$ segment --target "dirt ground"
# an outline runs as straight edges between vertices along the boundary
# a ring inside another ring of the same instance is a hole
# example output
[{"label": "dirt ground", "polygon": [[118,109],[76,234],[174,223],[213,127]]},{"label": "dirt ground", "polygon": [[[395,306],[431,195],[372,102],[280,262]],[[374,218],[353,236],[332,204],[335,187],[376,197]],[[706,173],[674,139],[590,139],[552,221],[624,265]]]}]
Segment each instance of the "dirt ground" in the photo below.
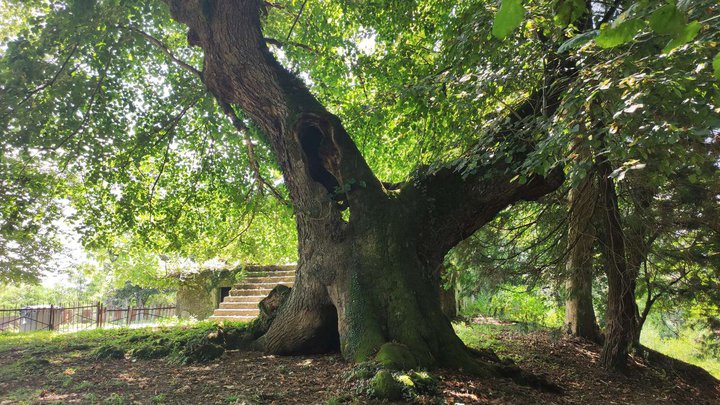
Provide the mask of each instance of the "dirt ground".
[{"label": "dirt ground", "polygon": [[[259,353],[231,351],[209,364],[184,366],[172,364],[164,360],[94,360],[88,354],[92,347],[77,345],[61,352],[42,352],[37,350],[19,349],[0,352],[0,405],[28,403],[140,404],[295,404],[380,403],[366,396],[362,388],[347,379],[351,366],[336,355],[291,357],[270,356]],[[439,396],[419,399],[423,403],[476,404],[720,404],[720,382],[695,375],[680,377],[671,370],[654,368],[636,361],[624,374],[610,373],[597,367],[599,348],[586,342],[559,337],[547,331],[523,333],[507,330],[493,336],[494,346],[501,357],[509,357],[526,370],[543,375],[565,389],[562,395],[546,393],[502,379],[481,379],[454,372],[439,370],[432,372],[440,381]]]}]

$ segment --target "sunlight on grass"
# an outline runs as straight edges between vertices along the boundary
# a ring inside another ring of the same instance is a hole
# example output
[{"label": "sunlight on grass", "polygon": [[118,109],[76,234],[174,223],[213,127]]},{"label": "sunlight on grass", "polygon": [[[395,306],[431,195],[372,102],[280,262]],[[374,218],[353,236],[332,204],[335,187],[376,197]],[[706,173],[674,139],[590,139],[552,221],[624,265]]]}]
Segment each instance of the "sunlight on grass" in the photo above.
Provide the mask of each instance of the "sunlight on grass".
[{"label": "sunlight on grass", "polygon": [[[237,348],[250,334],[250,324],[245,323],[227,322],[220,324],[209,321],[173,326],[135,328],[98,329],[69,333],[49,332],[45,331],[19,334],[0,334],[0,355],[4,352],[23,352],[22,356],[44,356],[52,363],[55,356],[62,356],[66,358],[88,356],[99,359],[120,359],[124,358],[143,359],[152,359],[167,358],[173,361],[184,364],[209,361],[222,355],[227,348]],[[10,367],[0,372],[11,376],[14,372]]]},{"label": "sunlight on grass", "polygon": [[657,329],[650,327],[645,327],[642,332],[641,339],[641,343],[646,346],[657,351],[672,357],[701,367],[709,372],[716,378],[720,378],[720,359],[714,358],[710,356],[704,356],[699,349],[698,334],[690,329],[685,329],[680,332],[678,337],[663,337]]},{"label": "sunlight on grass", "polygon": [[56,349],[66,349],[69,344],[71,349],[78,344],[88,345],[131,334],[146,334],[153,331],[170,330],[174,327],[179,328],[197,325],[207,324],[207,322],[202,322],[181,320],[174,322],[136,328],[108,328],[69,332],[43,331],[36,331],[23,333],[11,332],[0,332],[0,352],[18,349],[19,348],[31,348],[48,347]]}]

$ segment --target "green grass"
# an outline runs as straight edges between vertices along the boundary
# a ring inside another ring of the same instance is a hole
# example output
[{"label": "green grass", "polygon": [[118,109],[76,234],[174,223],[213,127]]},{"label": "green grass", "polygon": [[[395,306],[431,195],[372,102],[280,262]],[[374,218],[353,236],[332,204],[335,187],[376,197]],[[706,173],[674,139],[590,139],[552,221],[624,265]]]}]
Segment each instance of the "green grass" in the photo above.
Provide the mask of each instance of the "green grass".
[{"label": "green grass", "polygon": [[453,324],[454,329],[456,333],[466,345],[480,349],[491,349],[500,352],[507,351],[506,342],[501,336],[503,332],[526,333],[541,330],[555,331],[553,329],[534,324],[517,323],[511,324],[467,324],[458,322]]},{"label": "green grass", "polygon": [[165,402],[166,400],[166,395],[164,394],[160,394],[153,396],[151,399],[152,403],[157,404],[161,404]]},{"label": "green grass", "polygon": [[[226,323],[221,326],[212,322],[200,322],[189,326],[153,327],[130,329],[97,329],[72,333],[40,332],[17,334],[0,334],[0,353],[11,351],[24,352],[24,357],[42,361],[45,357],[60,354],[67,356],[79,351],[84,352],[90,351],[90,355],[100,359],[125,358],[149,359],[168,358],[182,364],[208,361],[220,356],[226,348],[231,348],[240,345],[250,331],[250,324],[238,323]],[[0,372],[0,376],[8,377],[16,374],[15,367],[5,367]]]},{"label": "green grass", "polygon": [[12,401],[19,404],[26,404],[35,403],[39,397],[42,390],[38,389],[27,388],[23,387],[24,388],[19,388],[8,393],[5,399]]},{"label": "green grass", "polygon": [[698,342],[699,334],[690,329],[682,329],[678,337],[662,337],[659,331],[650,324],[643,328],[641,336],[641,343],[650,348],[674,358],[696,365],[705,369],[715,377],[720,379],[720,359],[711,356],[703,353]]}]

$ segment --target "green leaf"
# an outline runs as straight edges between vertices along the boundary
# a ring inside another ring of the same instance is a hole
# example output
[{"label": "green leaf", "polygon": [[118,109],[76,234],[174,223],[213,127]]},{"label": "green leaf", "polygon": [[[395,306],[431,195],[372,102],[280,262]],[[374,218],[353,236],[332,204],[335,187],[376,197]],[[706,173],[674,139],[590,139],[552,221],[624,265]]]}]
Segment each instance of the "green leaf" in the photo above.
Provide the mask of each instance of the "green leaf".
[{"label": "green leaf", "polygon": [[564,27],[568,26],[582,16],[586,9],[586,4],[584,0],[559,0],[555,3],[554,8],[555,13],[554,20],[558,26]]},{"label": "green leaf", "polygon": [[681,33],[670,41],[663,50],[663,53],[668,53],[674,49],[687,43],[691,41],[696,37],[698,33],[701,28],[701,24],[697,21],[693,21],[685,26],[685,27]]},{"label": "green leaf", "polygon": [[573,37],[562,44],[558,49],[558,53],[563,53],[569,50],[578,48],[598,36],[599,32],[598,30],[592,30]]},{"label": "green leaf", "polygon": [[501,6],[494,19],[492,30],[492,35],[499,39],[503,39],[521,24],[526,10],[522,7],[521,0],[502,0]]},{"label": "green leaf", "polygon": [[640,19],[629,19],[615,26],[606,26],[601,29],[599,35],[595,40],[598,45],[603,48],[610,48],[618,46],[628,42],[632,40],[637,32],[641,30],[644,24]]},{"label": "green leaf", "polygon": [[713,62],[714,73],[716,78],[720,79],[720,53],[719,53],[714,57]]},{"label": "green leaf", "polygon": [[684,31],[686,24],[686,15],[677,9],[674,4],[668,4],[653,12],[649,20],[650,26],[654,32],[663,35],[678,35]]}]

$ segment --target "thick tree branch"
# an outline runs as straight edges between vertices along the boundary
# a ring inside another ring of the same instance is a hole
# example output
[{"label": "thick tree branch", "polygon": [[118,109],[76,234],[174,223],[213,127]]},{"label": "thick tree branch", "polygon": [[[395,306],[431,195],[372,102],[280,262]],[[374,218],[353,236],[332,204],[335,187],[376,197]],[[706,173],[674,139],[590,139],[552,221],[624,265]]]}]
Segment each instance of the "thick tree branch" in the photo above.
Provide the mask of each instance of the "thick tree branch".
[{"label": "thick tree branch", "polygon": [[429,260],[436,260],[459,242],[472,235],[475,231],[488,222],[499,212],[509,205],[522,200],[529,201],[534,200],[557,189],[565,179],[562,169],[555,169],[545,177],[535,176],[524,184],[512,180],[513,174],[504,174],[504,167],[497,165],[488,168],[481,173],[464,178],[460,173],[449,168],[442,169],[426,178],[411,182],[409,187],[404,188],[402,193],[415,197],[424,202],[419,209],[421,215],[419,227],[421,255]]},{"label": "thick tree branch", "polygon": [[[524,184],[511,180],[515,175],[505,163],[486,163],[484,168],[478,169],[476,174],[465,177],[457,171],[450,168],[444,168],[415,182],[429,203],[426,211],[419,214],[425,217],[419,229],[430,230],[421,238],[425,256],[443,255],[453,246],[468,237],[507,206],[521,200],[534,200],[557,189],[564,180],[563,168],[556,168],[545,177],[535,175]],[[508,151],[513,162],[523,161],[534,148],[533,142],[518,137],[527,122],[535,116],[551,117],[560,108],[564,91],[574,80],[577,70],[573,61],[558,55],[551,55],[546,63],[541,86],[528,97],[518,108],[513,110],[508,122],[489,135],[493,143],[501,142]]]},{"label": "thick tree branch", "polygon": [[[249,135],[249,129],[241,119],[237,115],[229,103],[223,101],[216,95],[216,100],[225,114],[231,121],[236,130],[244,136],[244,143],[246,146],[248,157],[250,167],[260,190],[264,188],[268,189],[275,198],[285,205],[289,205],[289,203],[275,187],[262,177],[257,161],[252,141]],[[203,73],[186,62],[176,57],[172,51],[161,41],[141,29],[131,26],[124,26],[120,25],[119,28],[124,29],[139,35],[161,51],[175,64],[202,80],[203,80]]]},{"label": "thick tree branch", "polygon": [[[207,7],[201,7],[198,2],[187,0],[167,0],[174,18],[189,27],[188,38],[191,44],[202,48],[205,55],[203,80],[209,91],[221,102],[238,108],[268,137],[268,145],[277,159],[296,211],[306,212],[315,217],[332,206],[340,207],[327,196],[337,196],[335,190],[353,181],[367,187],[359,187],[346,193],[345,202],[351,205],[368,195],[381,193],[381,186],[337,117],[329,113],[300,80],[281,66],[268,49],[260,22],[262,4],[254,0],[239,0],[235,2],[209,2]],[[339,209],[332,217],[336,220],[340,220]]]},{"label": "thick tree branch", "polygon": [[622,2],[622,0],[614,0],[612,4],[608,7],[599,23],[599,25],[606,23],[608,23],[610,20],[615,14],[620,6]]}]

